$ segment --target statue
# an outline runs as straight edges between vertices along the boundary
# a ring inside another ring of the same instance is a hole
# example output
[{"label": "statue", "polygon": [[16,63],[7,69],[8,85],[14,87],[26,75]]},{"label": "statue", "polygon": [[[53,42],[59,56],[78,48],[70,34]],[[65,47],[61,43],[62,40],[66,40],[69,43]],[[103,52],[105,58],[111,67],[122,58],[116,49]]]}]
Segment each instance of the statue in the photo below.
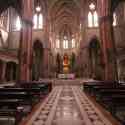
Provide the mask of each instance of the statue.
[{"label": "statue", "polygon": [[69,59],[67,54],[65,54],[63,60],[63,73],[66,73],[64,74],[69,73],[69,66],[70,64]]}]

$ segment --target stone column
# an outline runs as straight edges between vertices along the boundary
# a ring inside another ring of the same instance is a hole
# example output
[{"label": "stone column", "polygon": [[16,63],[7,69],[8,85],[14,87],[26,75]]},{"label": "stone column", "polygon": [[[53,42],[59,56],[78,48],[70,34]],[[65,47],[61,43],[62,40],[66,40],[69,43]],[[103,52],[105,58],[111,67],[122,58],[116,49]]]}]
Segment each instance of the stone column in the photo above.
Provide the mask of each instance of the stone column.
[{"label": "stone column", "polygon": [[49,62],[50,64],[49,59],[49,50],[51,47],[50,41],[49,38],[49,30],[50,26],[49,28],[50,23],[48,14],[46,11],[44,15],[45,20],[44,25],[44,38],[46,43],[45,46],[44,50],[44,54],[43,58],[44,56],[43,62],[44,60],[44,77],[47,78],[48,78],[49,74]]},{"label": "stone column", "polygon": [[111,0],[98,0],[98,9],[99,15],[100,31],[100,35],[103,54],[104,68],[105,78],[103,79],[108,80],[117,80],[117,73],[116,56],[115,44],[114,40],[113,31],[112,21],[113,23],[111,8]]},{"label": "stone column", "polygon": [[22,0],[22,26],[21,33],[20,48],[19,56],[20,58],[20,74],[19,78],[20,76],[19,80],[24,81],[22,80],[26,81],[30,81],[31,80],[32,68],[32,25],[33,9],[33,4],[34,6],[33,0]]}]

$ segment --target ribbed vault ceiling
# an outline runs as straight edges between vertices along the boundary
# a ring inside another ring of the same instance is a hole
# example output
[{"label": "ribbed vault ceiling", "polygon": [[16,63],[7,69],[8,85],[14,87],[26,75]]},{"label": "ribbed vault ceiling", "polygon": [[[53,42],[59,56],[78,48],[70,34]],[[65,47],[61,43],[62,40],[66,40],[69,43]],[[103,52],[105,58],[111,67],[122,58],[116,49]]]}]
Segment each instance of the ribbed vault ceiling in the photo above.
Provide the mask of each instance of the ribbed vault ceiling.
[{"label": "ribbed vault ceiling", "polygon": [[[84,6],[80,4],[84,1],[86,3],[92,1],[96,1],[94,0],[34,0],[34,1],[37,5],[37,1],[40,1],[41,6],[42,4],[42,8],[45,12],[43,13],[47,14],[49,12],[51,24],[52,26],[52,31],[53,31],[57,33],[61,33],[61,31],[70,31],[71,34],[75,34],[75,32],[78,32],[79,25],[80,21],[81,9],[83,7],[85,7],[85,4]],[[18,12],[21,12],[21,0],[0,0],[0,13],[5,10],[10,6],[11,6],[17,9]],[[117,6],[119,2],[125,1],[125,0],[112,0],[112,7],[113,9]]]},{"label": "ribbed vault ceiling", "polygon": [[[62,31],[64,35],[65,34],[67,33],[73,35],[76,31],[80,21],[80,13],[79,0],[75,1],[76,0],[57,0],[53,1],[53,2],[50,7],[50,14],[53,27],[55,32],[62,34],[61,33]],[[68,33],[69,32],[71,33]]]}]

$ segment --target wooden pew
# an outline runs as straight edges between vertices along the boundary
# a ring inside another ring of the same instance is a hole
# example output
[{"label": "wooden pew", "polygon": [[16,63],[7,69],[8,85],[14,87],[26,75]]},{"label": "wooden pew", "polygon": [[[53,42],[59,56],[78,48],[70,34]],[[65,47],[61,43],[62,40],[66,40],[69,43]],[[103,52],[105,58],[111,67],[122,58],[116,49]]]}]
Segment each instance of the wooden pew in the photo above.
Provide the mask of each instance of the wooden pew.
[{"label": "wooden pew", "polygon": [[117,85],[117,82],[115,81],[93,81],[89,82],[84,82],[83,87],[85,92],[87,92],[91,94],[92,96],[95,91],[95,87],[99,87],[108,86],[113,87]]},{"label": "wooden pew", "polygon": [[16,123],[20,121],[18,120],[21,120],[22,116],[23,116],[30,112],[32,110],[27,111],[29,112],[25,112],[24,108],[26,107],[24,106],[28,106],[30,110],[32,107],[33,101],[33,95],[30,94],[25,92],[0,92],[0,116],[9,116],[7,117],[12,116],[15,118],[16,122]]},{"label": "wooden pew", "polygon": [[44,93],[42,94],[46,93],[47,95],[50,91],[51,93],[52,87],[52,83],[50,82],[36,81],[27,82],[23,81],[23,82],[18,83],[19,86],[25,88],[39,88],[42,90],[40,91]]},{"label": "wooden pew", "polygon": [[[20,120],[21,120],[24,115],[28,115],[26,114],[31,111],[32,107],[38,102],[38,99],[41,100],[41,95],[43,95],[42,97],[49,93],[51,91],[52,87],[51,81],[46,83],[37,81],[29,82],[24,82],[24,81],[20,83],[15,84],[17,85],[11,86],[1,87],[0,90],[0,116],[10,117],[10,116],[16,119],[15,125],[16,124],[18,124]],[[30,107],[28,112],[24,111],[25,107],[28,107],[26,106]]]},{"label": "wooden pew", "polygon": [[106,91],[110,90],[108,91],[113,90],[125,90],[125,86],[121,85],[114,86],[112,85],[104,85],[100,86],[96,85],[97,86],[93,86],[93,95],[96,95],[94,96],[99,95],[101,90],[103,90],[101,91],[105,90],[103,91],[108,90]]},{"label": "wooden pew", "polygon": [[7,87],[3,88],[0,88],[0,93],[9,92],[18,92],[16,93],[21,92],[26,92],[28,94],[34,95],[32,96],[35,97],[39,100],[40,99],[41,89],[39,88],[21,88],[17,87],[19,88],[13,87],[14,88],[11,87],[7,88],[9,87],[5,88]]},{"label": "wooden pew", "polygon": [[95,97],[98,102],[110,111],[113,115],[119,119],[120,119],[118,115],[117,117],[117,112],[119,112],[122,108],[122,112],[125,112],[125,83],[120,83],[116,81],[112,81],[110,82],[106,81],[102,82],[97,81],[97,82],[94,81],[90,83],[86,83],[84,84],[85,88],[85,92],[86,92]]},{"label": "wooden pew", "polygon": [[102,94],[100,98],[100,101],[98,102],[102,102],[99,104],[101,104],[105,107],[115,116],[116,116],[117,112],[121,111],[122,108],[122,112],[125,112],[125,90],[118,90],[114,91],[116,90],[112,90],[109,92],[110,91],[105,91],[105,93],[103,92],[104,93],[100,93]]},{"label": "wooden pew", "polygon": [[[21,88],[17,87],[19,88],[13,87],[14,88],[10,87],[0,88],[0,116],[9,116],[7,117],[11,116],[15,118],[16,119],[16,123],[18,123],[21,118],[25,115],[30,112],[33,106],[38,102],[38,98],[41,99],[41,88],[35,87],[32,86],[32,87]],[[28,112],[24,112],[24,108],[26,107],[28,106],[30,110]]]}]

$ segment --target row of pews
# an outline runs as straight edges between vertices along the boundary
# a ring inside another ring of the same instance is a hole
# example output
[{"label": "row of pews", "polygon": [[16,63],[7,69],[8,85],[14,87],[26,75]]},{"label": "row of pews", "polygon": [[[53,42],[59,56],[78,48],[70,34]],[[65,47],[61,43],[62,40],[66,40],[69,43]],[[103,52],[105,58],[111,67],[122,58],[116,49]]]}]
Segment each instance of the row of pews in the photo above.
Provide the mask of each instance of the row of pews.
[{"label": "row of pews", "polygon": [[43,100],[46,96],[47,95],[51,92],[52,88],[52,84],[51,82],[35,81],[28,82],[22,81],[24,82],[19,82],[17,83],[13,86],[6,86],[0,87],[0,124],[4,124],[9,125],[10,120],[8,123],[7,120],[2,120],[5,119],[10,119],[11,117],[11,124],[14,125],[18,125],[21,120],[30,113],[36,104]]},{"label": "row of pews", "polygon": [[98,102],[112,113],[112,115],[122,122],[125,123],[125,83],[120,83],[116,81],[86,81],[85,83],[84,81],[83,87],[85,92],[95,98],[97,102]]}]

